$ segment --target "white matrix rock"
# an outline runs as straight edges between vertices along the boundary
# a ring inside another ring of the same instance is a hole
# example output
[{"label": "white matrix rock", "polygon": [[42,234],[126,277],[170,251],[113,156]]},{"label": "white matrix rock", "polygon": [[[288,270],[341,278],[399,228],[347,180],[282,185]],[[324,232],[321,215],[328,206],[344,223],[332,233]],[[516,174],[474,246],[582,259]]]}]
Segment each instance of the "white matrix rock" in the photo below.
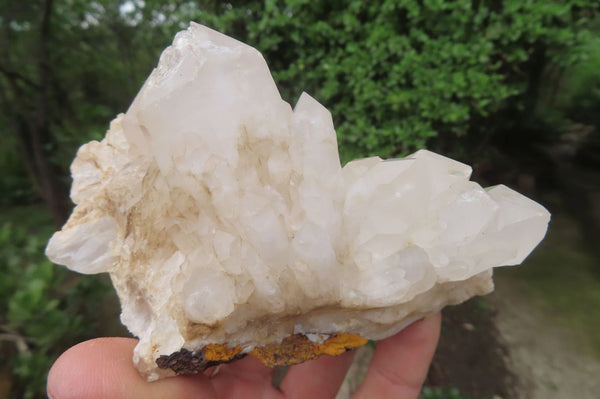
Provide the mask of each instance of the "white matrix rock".
[{"label": "white matrix rock", "polygon": [[137,367],[150,381],[174,373],[156,366],[156,358],[185,349],[195,351],[213,342],[242,347],[244,353],[259,345],[277,343],[287,336],[301,333],[311,337],[338,332],[354,333],[373,340],[387,337],[427,314],[492,290],[492,267],[520,264],[544,236],[550,216],[542,206],[502,185],[484,189],[469,180],[471,167],[425,150],[402,159],[385,160],[375,157],[353,161],[341,168],[331,114],[311,96],[302,94],[294,110],[280,96],[264,60],[258,50],[193,22],[188,30],[178,33],[128,110],[113,121],[104,140],[82,145],[71,167],[73,179],[71,197],[77,205],[66,225],[50,239],[46,252],[51,260],[83,274],[109,272],[122,302],[122,321],[140,340],[133,357]]}]

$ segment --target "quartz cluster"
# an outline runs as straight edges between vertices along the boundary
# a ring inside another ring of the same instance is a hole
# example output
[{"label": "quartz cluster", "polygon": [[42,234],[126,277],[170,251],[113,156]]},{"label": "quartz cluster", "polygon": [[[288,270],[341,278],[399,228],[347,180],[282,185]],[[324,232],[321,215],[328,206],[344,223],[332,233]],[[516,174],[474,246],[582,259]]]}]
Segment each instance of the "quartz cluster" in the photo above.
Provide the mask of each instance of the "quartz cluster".
[{"label": "quartz cluster", "polygon": [[396,333],[413,321],[444,307],[493,290],[492,267],[519,264],[544,236],[550,216],[542,206],[502,185],[484,189],[469,180],[471,167],[425,150],[401,159],[385,160],[375,157],[353,161],[341,168],[331,113],[304,92],[293,110],[282,98],[259,51],[194,22],[163,53],[158,64],[126,113],[116,117],[103,141],[82,145],[71,167],[73,179],[71,197],[77,205],[65,226],[50,239],[46,252],[51,260],[83,274],[109,272],[122,304],[122,321],[140,340],[133,355],[136,366],[149,380],[193,370],[190,364],[226,361],[250,353],[266,361],[293,340],[306,344],[308,355],[296,354],[288,363],[335,352]]}]

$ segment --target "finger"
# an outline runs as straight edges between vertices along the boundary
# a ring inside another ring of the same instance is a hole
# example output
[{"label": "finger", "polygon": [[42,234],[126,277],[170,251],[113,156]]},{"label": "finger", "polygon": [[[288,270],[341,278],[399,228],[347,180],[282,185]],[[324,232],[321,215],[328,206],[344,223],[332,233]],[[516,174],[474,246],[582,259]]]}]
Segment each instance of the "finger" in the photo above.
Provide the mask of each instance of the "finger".
[{"label": "finger", "polygon": [[275,398],[280,396],[279,392],[272,386],[272,382],[274,371],[275,370],[265,366],[257,359],[251,356],[247,357],[229,364],[224,364],[215,369],[211,381],[217,392],[224,398]]},{"label": "finger", "polygon": [[48,396],[52,399],[138,399],[168,398],[172,399],[203,398],[216,398],[209,380],[203,376],[180,376],[149,383],[142,378],[134,367],[132,361],[132,352],[138,340],[126,338],[100,338],[81,343],[69,349],[55,362],[50,371],[47,384]]},{"label": "finger", "polygon": [[439,313],[414,323],[394,336],[381,341],[378,344],[370,366],[364,381],[355,394],[352,399],[373,398],[415,399],[418,397],[436,347],[439,336],[441,323],[441,315]]},{"label": "finger", "polygon": [[290,367],[290,368],[283,381],[280,388],[286,398],[333,398],[339,389],[352,362],[354,357],[354,351],[350,351],[338,356],[334,356],[324,355],[317,359]]}]

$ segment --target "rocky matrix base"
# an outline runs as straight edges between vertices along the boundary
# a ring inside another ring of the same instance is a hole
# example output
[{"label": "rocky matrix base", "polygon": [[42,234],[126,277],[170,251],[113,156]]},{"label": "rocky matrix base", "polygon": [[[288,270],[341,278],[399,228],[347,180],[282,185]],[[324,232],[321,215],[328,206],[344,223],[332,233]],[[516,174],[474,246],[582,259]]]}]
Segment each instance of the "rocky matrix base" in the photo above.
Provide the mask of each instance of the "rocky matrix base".
[{"label": "rocky matrix base", "polygon": [[394,334],[413,321],[444,307],[493,290],[492,267],[519,264],[544,236],[550,215],[542,206],[503,186],[484,189],[469,180],[471,167],[424,150],[402,159],[385,160],[375,157],[353,161],[341,168],[331,114],[308,94],[302,94],[294,110],[281,98],[264,60],[257,50],[194,22],[187,30],[177,34],[128,110],[113,121],[104,140],[82,145],[71,167],[73,178],[71,197],[77,205],[66,225],[50,239],[46,252],[51,260],[84,274],[109,272],[121,300],[123,322],[140,340],[133,355],[136,366],[148,380],[195,371],[251,353],[270,365],[297,363],[326,353],[333,354]]}]

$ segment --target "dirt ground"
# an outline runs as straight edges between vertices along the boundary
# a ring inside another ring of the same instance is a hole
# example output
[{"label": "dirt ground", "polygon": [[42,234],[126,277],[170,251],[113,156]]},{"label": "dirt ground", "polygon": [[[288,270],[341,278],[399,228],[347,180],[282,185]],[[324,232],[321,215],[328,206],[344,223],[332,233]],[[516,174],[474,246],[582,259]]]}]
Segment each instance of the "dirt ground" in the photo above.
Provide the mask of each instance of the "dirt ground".
[{"label": "dirt ground", "polygon": [[556,310],[539,300],[533,300],[510,278],[501,274],[496,277],[496,291],[491,300],[499,310],[496,320],[496,325],[500,333],[501,340],[510,348],[509,367],[518,376],[521,383],[521,390],[518,399],[596,399],[600,397],[600,359],[588,349],[587,338],[580,330],[570,329],[556,322]]},{"label": "dirt ground", "polygon": [[518,379],[507,365],[509,351],[500,338],[495,323],[497,311],[487,298],[474,298],[461,305],[446,308],[443,312],[442,330],[438,347],[425,385],[432,386],[458,389],[462,394],[472,398],[499,398],[508,399],[517,398],[517,392],[520,387]]}]

